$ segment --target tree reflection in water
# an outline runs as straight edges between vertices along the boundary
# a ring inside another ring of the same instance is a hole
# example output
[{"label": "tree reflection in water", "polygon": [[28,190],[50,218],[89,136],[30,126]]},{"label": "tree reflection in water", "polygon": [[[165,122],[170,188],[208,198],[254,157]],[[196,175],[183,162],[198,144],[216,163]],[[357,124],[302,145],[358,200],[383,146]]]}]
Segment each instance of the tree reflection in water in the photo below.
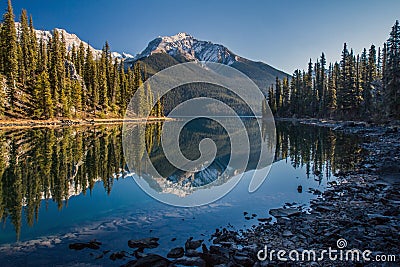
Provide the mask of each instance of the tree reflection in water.
[{"label": "tree reflection in water", "polygon": [[[17,240],[20,232],[22,215],[26,216],[27,225],[32,226],[38,219],[40,206],[52,201],[56,202],[60,210],[68,205],[68,199],[74,195],[90,193],[96,182],[101,181],[107,194],[111,192],[114,180],[126,176],[122,144],[122,125],[102,125],[104,126],[18,129],[4,130],[0,131],[0,147],[2,152],[0,159],[0,218],[4,223],[8,218],[14,226]],[[275,160],[285,159],[290,162],[294,168],[305,167],[308,176],[318,180],[324,176],[329,177],[336,172],[352,169],[361,159],[361,150],[355,137],[332,132],[328,129],[283,122],[276,122],[276,145]],[[166,163],[160,143],[161,122],[146,124],[137,124],[131,127],[138,127],[134,145],[136,149],[132,156],[136,158],[135,172],[139,174],[145,171],[146,166],[141,166],[141,158],[146,148],[150,154],[152,162],[165,175],[172,175],[176,170]],[[180,142],[183,148],[182,153],[189,158],[197,158],[198,151],[191,146],[198,147],[198,141],[205,137],[204,130],[198,124],[189,125],[187,131],[181,134]],[[201,122],[217,141],[219,145],[220,168],[224,169],[223,163],[227,162],[229,141],[222,129],[209,121]],[[248,123],[250,132],[256,121]]]}]

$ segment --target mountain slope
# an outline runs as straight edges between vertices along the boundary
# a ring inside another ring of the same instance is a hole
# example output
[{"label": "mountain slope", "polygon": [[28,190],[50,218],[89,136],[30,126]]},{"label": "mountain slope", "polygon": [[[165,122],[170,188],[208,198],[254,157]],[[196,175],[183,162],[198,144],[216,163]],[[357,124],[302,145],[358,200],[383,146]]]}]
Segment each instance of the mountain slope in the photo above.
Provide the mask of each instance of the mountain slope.
[{"label": "mountain slope", "polygon": [[262,62],[256,62],[239,56],[235,54],[227,48],[222,45],[206,41],[199,40],[186,33],[179,33],[173,36],[169,36],[159,37],[151,41],[144,50],[133,58],[126,59],[125,62],[128,67],[132,67],[135,62],[140,61],[145,63],[150,74],[178,63],[192,61],[205,61],[216,62],[230,66],[242,72],[252,79],[265,94],[270,85],[275,83],[276,77],[283,78],[289,75],[269,65]]}]

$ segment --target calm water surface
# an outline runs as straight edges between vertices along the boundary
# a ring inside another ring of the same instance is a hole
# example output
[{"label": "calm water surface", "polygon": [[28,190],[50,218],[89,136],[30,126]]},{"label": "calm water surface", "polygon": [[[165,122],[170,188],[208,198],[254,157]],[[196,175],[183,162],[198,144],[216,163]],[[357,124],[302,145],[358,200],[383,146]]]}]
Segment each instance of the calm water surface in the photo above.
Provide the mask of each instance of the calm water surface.
[{"label": "calm water surface", "polygon": [[[284,122],[277,122],[275,159],[268,177],[255,193],[247,193],[249,181],[248,175],[225,197],[209,205],[193,208],[178,208],[161,203],[151,198],[138,187],[131,175],[141,175],[141,165],[133,174],[126,171],[121,142],[123,125],[109,125],[77,127],[0,130],[1,157],[0,162],[0,218],[2,222],[0,232],[0,261],[24,265],[28,263],[43,264],[95,260],[87,251],[69,251],[66,244],[78,240],[86,241],[95,238],[104,242],[102,249],[127,250],[127,239],[155,236],[160,238],[160,247],[152,251],[158,253],[165,253],[172,247],[181,246],[189,236],[204,239],[221,226],[238,229],[258,223],[257,218],[269,217],[269,209],[279,207],[286,203],[308,204],[309,200],[316,197],[308,188],[324,190],[328,182],[335,179],[334,174],[342,170],[350,169],[360,160],[362,152],[355,137],[332,132],[327,129]],[[198,141],[205,137],[214,139],[219,150],[216,160],[210,167],[213,171],[206,170],[195,175],[195,184],[213,180],[212,173],[224,171],[229,160],[229,142],[224,131],[211,121],[197,120],[187,125],[179,140],[185,157],[193,159],[199,156]],[[145,149],[150,152],[152,161],[172,182],[185,175],[167,164],[159,144],[161,123],[154,123],[143,127],[142,135],[138,137],[137,149],[139,158]],[[246,125],[250,131],[256,127],[255,120],[249,120]],[[254,219],[245,220],[244,211],[258,216]],[[63,259],[53,257],[58,253],[63,254]],[[252,172],[251,161],[247,173]],[[108,259],[101,259],[105,265]],[[178,238],[173,243],[171,238]]]}]

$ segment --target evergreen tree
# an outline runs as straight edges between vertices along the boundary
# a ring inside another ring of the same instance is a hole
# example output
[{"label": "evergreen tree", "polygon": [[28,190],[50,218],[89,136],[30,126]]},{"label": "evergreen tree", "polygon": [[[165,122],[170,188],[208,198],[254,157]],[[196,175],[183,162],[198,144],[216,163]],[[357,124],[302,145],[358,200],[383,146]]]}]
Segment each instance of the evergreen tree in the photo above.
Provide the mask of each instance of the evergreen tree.
[{"label": "evergreen tree", "polygon": [[376,54],[376,50],[374,45],[371,45],[368,56],[368,82],[370,86],[374,80],[375,81],[377,77],[377,73]]},{"label": "evergreen tree", "polygon": [[119,67],[119,92],[120,90],[118,103],[120,112],[120,115],[123,115],[125,113],[127,105],[128,89],[128,85],[127,74],[125,74],[124,69],[123,63],[122,61]]},{"label": "evergreen tree", "polygon": [[34,95],[34,99],[37,101],[33,104],[35,105],[34,114],[35,117],[40,118],[48,119],[53,117],[53,103],[51,95],[51,91],[49,79],[48,75],[46,71],[42,71],[42,72],[38,77],[38,79],[36,83],[36,86],[33,93]]},{"label": "evergreen tree", "polygon": [[106,45],[103,49],[102,54],[100,60],[97,65],[98,76],[99,80],[99,103],[101,106],[103,112],[107,114],[108,106],[108,88],[107,73],[108,75],[107,67],[108,61],[107,42]]},{"label": "evergreen tree", "polygon": [[77,117],[77,111],[81,110],[82,106],[82,87],[80,82],[76,80],[72,80],[71,82],[72,92],[72,102],[74,109],[75,113],[75,117]]},{"label": "evergreen tree", "polygon": [[120,91],[118,90],[119,86],[119,80],[118,65],[118,61],[119,60],[115,59],[114,64],[111,65],[112,73],[110,71],[110,77],[109,100],[109,106],[111,106],[111,108],[114,114],[117,113],[117,105],[116,100],[117,98],[118,100]]},{"label": "evergreen tree", "polygon": [[338,108],[339,108],[343,117],[354,117],[357,112],[359,100],[358,91],[356,87],[356,67],[355,58],[351,49],[350,54],[345,43],[342,53],[342,58],[340,64],[340,84],[337,93]]},{"label": "evergreen tree", "polygon": [[[5,92],[6,92],[7,85],[5,77],[1,74],[0,75],[0,119],[4,114],[6,103],[6,96]],[[1,215],[0,217],[1,219]]]},{"label": "evergreen tree", "polygon": [[301,93],[303,88],[302,85],[302,80],[303,80],[301,71],[299,70],[295,70],[292,80],[291,87],[291,110],[292,114],[300,115],[301,116],[304,114],[300,111],[302,111],[303,106],[303,100],[302,95]]},{"label": "evergreen tree", "polygon": [[76,65],[76,69],[78,74],[84,77],[84,73],[85,57],[85,48],[83,42],[80,42],[77,54]]},{"label": "evergreen tree", "polygon": [[30,16],[29,23],[29,27],[30,33],[29,35],[30,39],[27,58],[28,58],[28,63],[27,76],[28,74],[27,84],[29,88],[34,88],[36,79],[37,68],[38,54],[38,42],[37,38],[36,33],[33,26],[33,21],[32,16]]},{"label": "evergreen tree", "polygon": [[32,74],[31,67],[30,56],[31,42],[30,29],[29,29],[27,13],[25,9],[23,9],[20,18],[20,24],[19,33],[20,31],[19,40],[20,45],[19,60],[19,81],[22,86],[25,90],[27,87],[27,78]]},{"label": "evergreen tree", "polygon": [[327,92],[326,99],[325,103],[326,103],[327,114],[330,118],[334,113],[335,111],[337,106],[336,99],[336,93],[337,83],[336,83],[338,72],[337,74],[338,70],[337,64],[335,64],[336,68],[336,70],[330,63],[328,71],[328,77]]},{"label": "evergreen tree", "polygon": [[57,62],[57,68],[59,69],[60,77],[59,75],[60,83],[60,87],[59,91],[60,99],[61,111],[61,115],[65,117],[69,117],[71,99],[70,80],[65,78],[67,78],[66,65],[66,56],[67,54],[66,49],[66,45],[65,41],[64,32],[61,32],[61,39],[58,41],[59,43],[60,50],[59,55],[60,57]]},{"label": "evergreen tree", "polygon": [[[60,71],[59,63],[61,60],[61,54],[59,42],[59,35],[57,30],[53,30],[53,37],[48,43],[49,49],[47,49],[49,62],[49,76],[51,87],[52,100],[55,105],[58,103],[59,99],[59,92],[61,87],[60,80],[60,76],[63,74]],[[55,111],[56,115],[58,112],[56,109]]]},{"label": "evergreen tree", "polygon": [[13,9],[11,4],[11,0],[8,0],[8,4],[7,11],[3,16],[3,23],[1,29],[2,65],[2,70],[7,80],[7,85],[8,89],[7,92],[11,108],[13,110],[15,106],[17,85],[16,85],[18,73],[18,50],[17,35],[16,33]]},{"label": "evergreen tree", "polygon": [[37,66],[36,65],[37,72],[41,73],[42,72],[46,70],[47,71],[48,66],[47,51],[46,46],[44,43],[43,38],[40,38],[39,43],[38,55]]},{"label": "evergreen tree", "polygon": [[385,97],[385,104],[387,107],[387,113],[391,118],[400,119],[400,27],[399,22],[397,19],[390,33],[390,36],[387,42],[387,51],[386,74],[384,75],[386,80]]},{"label": "evergreen tree", "polygon": [[370,50],[369,48],[368,59],[366,56],[366,49],[363,51],[360,64],[361,64],[361,80],[363,96],[363,115],[368,118],[373,110],[373,90],[375,89],[373,85],[374,82],[377,78],[376,52],[374,45],[371,45]]},{"label": "evergreen tree", "polygon": [[98,102],[98,87],[97,72],[96,65],[94,61],[92,51],[91,51],[89,46],[88,46],[86,51],[86,55],[84,71],[84,78],[86,87],[88,91],[89,96],[88,103],[91,107],[95,115],[96,111]]},{"label": "evergreen tree", "polygon": [[314,70],[315,72],[313,78],[312,76],[313,80],[312,92],[310,96],[312,105],[311,111],[310,109],[309,113],[312,117],[313,116],[319,112],[319,104],[322,93],[321,76],[320,78],[321,73],[320,68],[321,70],[321,65],[319,61],[319,59],[318,58],[314,66]]},{"label": "evergreen tree", "polygon": [[290,94],[289,81],[289,77],[284,77],[282,81],[282,111],[284,115],[287,115],[289,110],[290,100]]},{"label": "evergreen tree", "polygon": [[362,113],[367,116],[368,116],[371,105],[372,97],[370,88],[368,80],[368,61],[366,49],[364,47],[364,49],[361,55],[359,65],[359,81],[361,89],[363,93],[363,98],[364,100],[362,106]]},{"label": "evergreen tree", "polygon": [[387,84],[387,46],[386,41],[383,45],[382,54],[382,82],[383,88],[385,88]]},{"label": "evergreen tree", "polygon": [[315,108],[316,104],[316,102],[314,98],[315,95],[313,85],[313,69],[312,60],[310,59],[308,66],[307,74],[303,73],[302,78],[303,76],[303,83],[301,87],[304,89],[299,88],[299,91],[302,92],[300,97],[303,101],[301,109],[303,111],[300,113],[306,116],[312,116],[312,114]]},{"label": "evergreen tree", "polygon": [[69,51],[69,56],[68,60],[72,62],[74,65],[76,70],[77,68],[77,63],[78,65],[77,58],[77,54],[75,46],[75,44],[72,44],[72,47],[70,53]]},{"label": "evergreen tree", "polygon": [[276,77],[275,90],[275,97],[276,113],[279,114],[281,113],[282,101],[282,87],[281,82],[278,77]]},{"label": "evergreen tree", "polygon": [[131,95],[135,95],[136,103],[134,103],[134,111],[139,117],[144,115],[144,109],[143,109],[145,101],[145,93],[143,85],[141,70],[140,64],[138,61],[134,66],[134,71],[133,90],[133,94]]},{"label": "evergreen tree", "polygon": [[382,62],[381,49],[382,48],[378,47],[377,64],[377,77],[378,79],[382,79]]},{"label": "evergreen tree", "polygon": [[326,110],[326,104],[325,100],[327,88],[326,81],[326,60],[325,55],[326,54],[322,53],[320,58],[319,71],[319,76],[317,89],[318,91],[318,96],[319,106],[318,104],[319,114],[321,115],[325,114]]}]

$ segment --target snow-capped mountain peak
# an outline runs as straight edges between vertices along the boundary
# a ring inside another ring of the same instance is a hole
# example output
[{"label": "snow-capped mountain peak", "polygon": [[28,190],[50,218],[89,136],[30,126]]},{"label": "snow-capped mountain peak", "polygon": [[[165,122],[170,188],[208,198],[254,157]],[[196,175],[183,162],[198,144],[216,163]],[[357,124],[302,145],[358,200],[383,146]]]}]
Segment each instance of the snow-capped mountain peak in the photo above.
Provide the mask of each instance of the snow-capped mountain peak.
[{"label": "snow-capped mountain peak", "polygon": [[181,32],[177,34],[172,36],[165,36],[163,37],[159,36],[159,38],[164,38],[166,40],[173,41],[177,41],[182,40],[188,38],[192,38],[193,40],[193,37],[191,35],[184,32]]},{"label": "snow-capped mountain peak", "polygon": [[128,53],[123,52],[122,54],[122,58],[134,58],[134,56]]},{"label": "snow-capped mountain peak", "polygon": [[188,60],[193,61],[205,61],[216,62],[228,65],[230,65],[237,61],[237,56],[228,49],[222,45],[211,43],[213,42],[198,40],[189,34],[184,32],[181,32],[172,36],[165,36],[159,37],[150,42],[144,50],[133,59],[136,60],[146,57],[156,53],[166,53],[172,56],[182,56]]}]

